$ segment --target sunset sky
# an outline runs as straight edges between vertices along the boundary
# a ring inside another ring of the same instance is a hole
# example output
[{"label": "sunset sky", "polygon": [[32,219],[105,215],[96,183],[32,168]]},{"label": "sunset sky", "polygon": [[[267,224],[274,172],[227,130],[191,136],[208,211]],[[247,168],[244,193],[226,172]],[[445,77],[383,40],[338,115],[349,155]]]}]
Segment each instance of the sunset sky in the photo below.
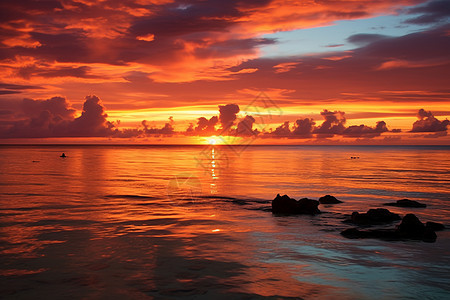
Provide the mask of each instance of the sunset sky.
[{"label": "sunset sky", "polygon": [[215,143],[252,141],[271,144],[450,144],[448,133],[450,113],[450,0],[309,1],[269,0],[245,1],[191,0],[181,1],[159,0],[51,0],[45,1],[15,0],[0,2],[0,143],[21,142],[86,141],[128,143]]}]

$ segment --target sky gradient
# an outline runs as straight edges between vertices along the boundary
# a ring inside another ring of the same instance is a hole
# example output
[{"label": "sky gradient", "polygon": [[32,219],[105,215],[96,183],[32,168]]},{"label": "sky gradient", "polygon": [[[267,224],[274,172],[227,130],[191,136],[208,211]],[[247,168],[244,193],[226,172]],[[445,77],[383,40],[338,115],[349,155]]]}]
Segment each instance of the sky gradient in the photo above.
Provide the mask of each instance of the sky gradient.
[{"label": "sky gradient", "polygon": [[[293,144],[450,144],[448,129],[450,113],[450,2],[441,0],[359,1],[227,1],[113,0],[97,1],[83,0],[45,1],[17,0],[0,3],[0,143],[15,142],[90,141],[148,143],[171,143],[246,142]],[[211,138],[230,135],[231,139]]]}]

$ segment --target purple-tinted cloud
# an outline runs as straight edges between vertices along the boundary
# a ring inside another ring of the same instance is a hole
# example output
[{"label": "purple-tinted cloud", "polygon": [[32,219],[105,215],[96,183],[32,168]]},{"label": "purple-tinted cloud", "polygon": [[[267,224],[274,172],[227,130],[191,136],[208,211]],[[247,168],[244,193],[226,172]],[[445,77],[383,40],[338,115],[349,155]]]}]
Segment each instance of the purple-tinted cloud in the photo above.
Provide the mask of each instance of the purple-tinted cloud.
[{"label": "purple-tinted cloud", "polygon": [[[373,138],[379,136],[383,133],[389,131],[385,122],[381,121],[377,122],[376,126],[372,127],[365,125],[353,126],[345,127],[345,112],[337,111],[332,112],[324,109],[321,114],[323,116],[324,120],[322,124],[316,127],[313,119],[308,118],[296,120],[295,124],[291,130],[288,120],[285,122],[270,133],[264,133],[263,137],[286,138],[320,138],[320,139],[332,137],[337,135],[354,138]],[[396,130],[395,132],[401,132]]]},{"label": "purple-tinted cloud", "polygon": [[28,99],[23,100],[20,107],[20,112],[16,113],[17,120],[4,123],[0,128],[0,138],[16,138],[55,137],[68,136],[68,129],[70,124],[73,120],[75,111],[70,105],[65,98],[59,97],[55,97],[43,101]]},{"label": "purple-tinted cloud", "polygon": [[321,113],[322,117],[324,118],[324,122],[314,130],[314,133],[319,135],[323,137],[331,137],[336,134],[342,134],[345,129],[346,118],[345,117],[345,112],[337,111],[332,112],[325,109]]},{"label": "purple-tinted cloud", "polygon": [[272,132],[269,134],[266,135],[269,137],[289,137],[291,136],[291,132],[290,128],[289,121],[286,121],[278,127]]},{"label": "purple-tinted cloud", "polygon": [[219,108],[219,119],[223,129],[226,129],[231,127],[236,119],[236,114],[239,113],[240,109],[238,105],[236,104],[228,104],[226,105],[220,105]]},{"label": "purple-tinted cloud", "polygon": [[446,119],[446,120],[441,121],[434,117],[431,111],[425,111],[424,109],[420,109],[418,112],[417,116],[419,120],[415,121],[412,128],[411,132],[436,132],[447,131],[447,128],[450,123],[450,121]]},{"label": "purple-tinted cloud", "polygon": [[112,136],[114,128],[114,124],[107,120],[108,115],[106,114],[105,109],[100,100],[96,95],[86,96],[83,106],[83,110],[81,116],[75,119],[70,123],[69,130],[71,136],[77,136],[88,137],[90,136],[95,137]]},{"label": "purple-tinted cloud", "polygon": [[292,135],[297,138],[308,138],[312,137],[312,133],[314,129],[316,123],[314,122],[312,118],[307,118],[303,119],[300,119],[296,120],[293,131],[292,130]]},{"label": "purple-tinted cloud", "polygon": [[91,74],[91,68],[87,66],[75,67],[45,67],[33,65],[21,67],[16,71],[18,76],[25,79],[29,79],[34,76],[38,76],[46,78],[63,77],[91,78],[101,78],[100,76],[96,76]]},{"label": "purple-tinted cloud", "polygon": [[342,134],[343,136],[352,137],[359,137],[371,138],[382,135],[381,134],[381,133],[390,131],[387,128],[386,123],[383,121],[379,121],[374,128],[364,125],[354,126],[350,126],[344,130]]},{"label": "purple-tinted cloud", "polygon": [[169,123],[165,123],[164,127],[160,128],[154,127],[149,127],[146,120],[144,120],[143,119],[142,124],[144,128],[143,132],[145,136],[150,136],[154,135],[157,136],[162,135],[166,135],[170,136],[170,135],[174,134],[174,130],[173,126]]},{"label": "purple-tinted cloud", "polygon": [[209,120],[204,117],[202,117],[198,118],[197,126],[196,127],[190,126],[187,131],[188,133],[200,135],[212,135],[216,133],[216,131],[215,127],[217,124],[219,120],[217,116],[212,116]]},{"label": "purple-tinted cloud", "polygon": [[254,135],[255,137],[259,133],[257,129],[253,129],[253,126],[255,122],[255,119],[251,116],[247,115],[246,117],[239,122],[238,122],[235,134],[237,136],[250,136]]},{"label": "purple-tinted cloud", "polygon": [[450,2],[446,0],[438,0],[434,1],[429,1],[424,5],[412,8],[407,11],[408,14],[421,14],[420,16],[409,19],[405,22],[413,24],[428,24],[437,23],[443,21],[447,21],[450,17]]},{"label": "purple-tinted cloud", "polygon": [[[72,108],[69,102],[64,98],[60,97],[56,97],[46,100],[42,100],[24,99],[20,106],[20,111],[14,115],[14,120],[7,120],[0,122],[0,138],[36,138],[59,137],[113,137],[124,138],[169,135],[176,133],[171,123],[167,123],[161,128],[149,126],[146,120],[142,121],[142,128],[128,129],[122,129],[118,128],[120,121],[114,123],[107,120],[108,116],[103,105],[101,99],[94,95],[86,96],[80,117],[75,117],[76,110]],[[12,119],[13,112],[9,111],[4,111],[6,116]],[[170,119],[172,123],[174,119]]]},{"label": "purple-tinted cloud", "polygon": [[347,38],[347,41],[354,44],[359,45],[364,45],[368,44],[384,39],[388,38],[388,36],[377,34],[356,34]]}]

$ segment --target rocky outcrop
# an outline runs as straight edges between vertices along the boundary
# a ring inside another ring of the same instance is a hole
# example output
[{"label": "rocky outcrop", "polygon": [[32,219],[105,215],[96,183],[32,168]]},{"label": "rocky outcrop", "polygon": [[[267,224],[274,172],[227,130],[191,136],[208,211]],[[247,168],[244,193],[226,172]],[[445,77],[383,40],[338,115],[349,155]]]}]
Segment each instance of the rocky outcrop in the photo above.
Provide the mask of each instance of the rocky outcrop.
[{"label": "rocky outcrop", "polygon": [[[345,237],[353,239],[368,238],[374,238],[390,240],[401,240],[408,239],[421,240],[427,242],[435,242],[437,237],[432,225],[425,225],[413,214],[406,214],[402,221],[395,229],[381,229],[365,230],[361,230],[354,228],[346,229],[340,233]],[[435,223],[441,225],[443,224]]]},{"label": "rocky outcrop", "polygon": [[434,242],[437,238],[436,234],[432,229],[428,228],[413,214],[406,214],[402,220],[401,224],[397,227],[396,231],[400,236],[402,238],[415,239],[422,240],[428,242]]},{"label": "rocky outcrop", "polygon": [[384,203],[383,205],[389,206],[404,207],[421,208],[425,208],[426,206],[427,205],[413,200],[405,199],[401,199],[403,200],[399,200],[394,203]]},{"label": "rocky outcrop", "polygon": [[278,194],[272,202],[272,212],[276,214],[307,214],[312,215],[319,214],[320,210],[318,209],[319,201],[306,198],[303,198],[298,201],[286,195],[281,196]]},{"label": "rocky outcrop", "polygon": [[322,204],[333,204],[344,203],[333,196],[329,195],[325,195],[325,196],[319,198],[319,203]]},{"label": "rocky outcrop", "polygon": [[434,231],[441,231],[445,229],[445,226],[443,224],[434,222],[426,222],[426,225],[425,226],[430,229]]},{"label": "rocky outcrop", "polygon": [[365,213],[353,212],[350,219],[345,222],[347,222],[356,224],[361,225],[373,225],[385,223],[389,223],[401,219],[399,215],[391,212],[389,210],[381,208],[375,209],[370,209]]}]

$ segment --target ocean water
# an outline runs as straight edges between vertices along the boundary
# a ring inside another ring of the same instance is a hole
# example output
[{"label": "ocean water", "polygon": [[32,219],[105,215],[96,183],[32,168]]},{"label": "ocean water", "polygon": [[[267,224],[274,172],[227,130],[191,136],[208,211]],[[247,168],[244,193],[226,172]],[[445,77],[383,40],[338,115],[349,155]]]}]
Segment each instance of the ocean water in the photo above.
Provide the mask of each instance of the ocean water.
[{"label": "ocean water", "polygon": [[[350,240],[341,236],[339,232],[351,226],[342,222],[352,211],[366,212],[369,208],[383,207],[382,203],[406,198],[426,203],[428,208],[387,208],[399,214],[414,213],[423,221],[441,222],[450,229],[450,147],[440,146],[403,147],[361,146],[259,146],[241,147],[211,146],[111,146],[59,145],[13,146],[1,145],[0,153],[0,299],[226,299],[293,298],[316,299],[450,299],[450,230],[438,232],[435,244],[416,241]],[[298,199],[305,197],[316,199],[327,193],[345,202],[337,205],[319,205],[322,214],[315,216],[274,216],[270,211],[271,200],[279,193]],[[393,229],[395,223],[384,226]],[[59,157],[63,151],[67,158]]]}]

